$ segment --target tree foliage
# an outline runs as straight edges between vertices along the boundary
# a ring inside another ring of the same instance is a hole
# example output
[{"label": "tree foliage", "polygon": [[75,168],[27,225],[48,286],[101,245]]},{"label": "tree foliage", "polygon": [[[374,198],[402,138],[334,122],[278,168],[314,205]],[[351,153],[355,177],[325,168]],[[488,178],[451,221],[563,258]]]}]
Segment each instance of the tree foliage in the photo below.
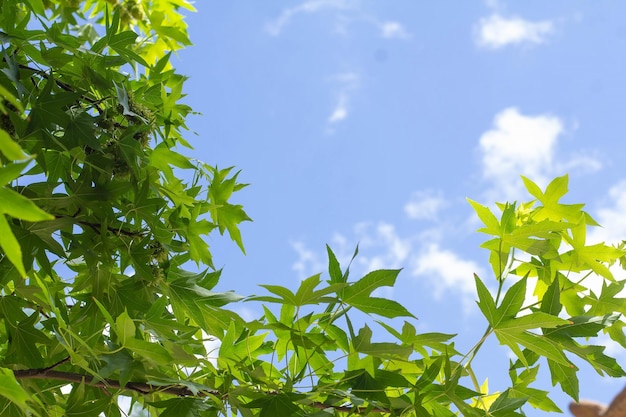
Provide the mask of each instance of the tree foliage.
[{"label": "tree foliage", "polygon": [[[610,267],[624,261],[624,248],[586,243],[586,228],[598,225],[580,204],[569,205],[559,202],[567,191],[567,176],[557,178],[544,190],[524,177],[531,202],[498,204],[498,216],[486,206],[470,200],[489,238],[482,246],[488,251],[493,278],[475,276],[479,308],[486,320],[484,334],[469,352],[457,352],[452,334],[416,332],[413,313],[393,300],[371,296],[378,287],[394,285],[400,270],[378,270],[354,280],[328,247],[328,276],[314,275],[302,281],[296,290],[264,284],[265,295],[243,297],[232,292],[214,292],[222,271],[214,269],[207,235],[226,233],[243,250],[238,224],[249,219],[241,206],[231,202],[232,195],[243,187],[232,168],[220,169],[186,156],[185,117],[193,110],[182,103],[184,78],[168,63],[171,53],[190,44],[181,11],[194,9],[186,0],[27,0],[4,0],[0,7],[2,58],[0,77],[0,396],[0,415],[121,416],[128,411],[120,407],[120,396],[129,397],[137,415],[186,416],[240,415],[244,416],[417,415],[518,416],[523,406],[558,412],[548,393],[532,386],[540,367],[547,367],[553,383],[576,400],[578,396],[577,364],[586,363],[602,375],[625,376],[618,363],[588,339],[604,333],[626,348],[622,317],[626,303],[619,295],[626,283],[614,279]],[[493,336],[516,357],[510,364],[510,388],[492,394],[478,380],[471,364],[486,339]],[[261,303],[264,313],[258,320],[246,321],[233,311],[232,302]],[[222,341],[217,352],[211,352],[211,339]],[[600,290],[590,291],[590,284],[600,281]]]}]

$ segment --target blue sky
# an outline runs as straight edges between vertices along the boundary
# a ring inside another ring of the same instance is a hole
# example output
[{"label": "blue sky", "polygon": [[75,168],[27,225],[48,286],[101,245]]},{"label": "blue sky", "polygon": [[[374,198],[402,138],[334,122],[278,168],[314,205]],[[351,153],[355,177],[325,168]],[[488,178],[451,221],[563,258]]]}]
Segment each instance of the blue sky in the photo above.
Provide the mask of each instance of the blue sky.
[{"label": "blue sky", "polygon": [[[530,199],[521,186],[520,173],[543,185],[553,177],[569,173],[571,203],[586,202],[588,211],[605,227],[590,234],[590,240],[617,242],[626,236],[626,148],[622,129],[626,105],[626,4],[616,1],[429,1],[308,0],[260,2],[196,2],[198,12],[187,17],[193,46],[180,53],[175,66],[189,77],[186,102],[203,115],[191,117],[193,155],[211,164],[241,168],[240,180],[252,184],[236,197],[255,221],[242,226],[246,257],[226,239],[211,239],[216,264],[225,267],[221,287],[247,294],[262,292],[256,285],[267,282],[295,288],[301,278],[326,269],[325,243],[329,244],[345,263],[358,243],[361,250],[352,270],[355,278],[375,268],[404,268],[396,287],[382,293],[406,305],[419,319],[419,330],[459,333],[458,348],[464,352],[481,337],[485,324],[474,302],[473,272],[495,285],[488,273],[487,252],[477,247],[485,239],[475,231],[479,226],[465,197],[485,203]],[[492,343],[481,352],[476,367],[480,380],[489,377],[492,390],[507,382],[508,352]],[[608,402],[625,383],[600,377],[588,367],[581,368],[581,397]],[[626,353],[607,343],[622,365],[626,366]],[[254,318],[258,312],[253,305],[241,305],[240,312]],[[553,399],[565,410],[569,399],[554,391]],[[550,388],[549,378],[543,375],[540,386]]]}]

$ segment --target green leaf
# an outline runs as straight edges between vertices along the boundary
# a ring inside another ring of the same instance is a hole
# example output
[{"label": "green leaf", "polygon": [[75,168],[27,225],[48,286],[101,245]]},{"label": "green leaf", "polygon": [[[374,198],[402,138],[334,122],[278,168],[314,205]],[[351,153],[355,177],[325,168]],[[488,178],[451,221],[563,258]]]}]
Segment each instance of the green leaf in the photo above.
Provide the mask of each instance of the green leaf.
[{"label": "green leaf", "polygon": [[406,359],[412,352],[412,347],[407,345],[400,345],[393,343],[383,342],[375,343],[371,343],[372,330],[366,325],[360,329],[356,338],[354,339],[352,344],[355,351],[373,356],[388,357],[398,357]]},{"label": "green leaf", "polygon": [[488,412],[495,417],[504,416],[508,415],[509,412],[519,409],[522,405],[526,403],[527,399],[525,398],[509,398],[509,391],[507,390],[498,396],[489,408]]},{"label": "green leaf", "polygon": [[228,176],[232,168],[228,168],[220,170],[216,167],[213,171],[214,177],[209,187],[209,200],[212,204],[210,212],[213,220],[218,226],[222,235],[226,229],[231,238],[240,248],[245,254],[245,251],[238,226],[242,221],[251,221],[243,209],[242,205],[232,205],[228,201],[234,191],[243,185],[237,183],[238,172],[229,178]]},{"label": "green leaf", "polygon": [[484,317],[488,320],[489,324],[493,327],[496,325],[500,318],[500,312],[496,309],[495,302],[489,291],[478,276],[474,273],[475,282],[477,290],[477,294],[479,299],[477,303]]},{"label": "green leaf", "polygon": [[27,411],[29,409],[27,402],[31,399],[31,395],[23,389],[16,379],[12,371],[6,368],[0,368],[0,385],[2,388],[0,391],[0,395],[19,406],[23,411]]},{"label": "green leaf", "polygon": [[361,300],[368,296],[376,289],[385,286],[393,286],[400,271],[401,270],[378,270],[369,273],[359,280],[353,283],[342,291],[344,302],[350,303],[352,299]]},{"label": "green leaf", "polygon": [[330,283],[340,283],[344,282],[342,273],[340,265],[335,255],[331,249],[327,244],[326,246],[329,262],[328,270],[330,278]]},{"label": "green leaf", "polygon": [[569,222],[577,222],[581,217],[582,213],[583,204],[567,205],[558,202],[568,192],[568,175],[555,178],[547,187],[544,194],[537,185],[525,177],[522,178],[529,192],[539,200],[544,205],[536,210],[533,216],[536,221],[547,219],[558,222],[565,219]]},{"label": "green leaf", "polygon": [[558,327],[544,333],[547,335],[558,335],[570,337],[594,337],[598,336],[600,331],[614,324],[621,316],[621,314],[615,313],[602,316],[577,316],[569,318],[569,323]]},{"label": "green leaf", "polygon": [[132,351],[143,358],[153,362],[155,364],[161,365],[165,363],[170,363],[173,361],[172,354],[160,344],[148,342],[144,340],[133,338],[125,340],[125,347]]},{"label": "green leaf", "polygon": [[[75,146],[79,146],[81,140],[94,150],[100,150],[101,147],[97,137],[95,135],[95,124],[96,118],[83,111],[71,115],[70,120],[65,130],[64,139],[68,148],[72,148]],[[70,144],[76,144],[71,147]]]},{"label": "green leaf", "polygon": [[548,397],[548,393],[549,392],[533,388],[522,386],[514,386],[508,390],[510,398],[525,398],[530,405],[543,411],[562,413],[562,410]]},{"label": "green leaf", "polygon": [[301,395],[294,393],[278,393],[273,395],[268,395],[264,397],[253,400],[243,406],[247,408],[260,408],[259,417],[290,417],[301,414],[301,410],[299,406],[295,404],[295,400],[303,399],[305,395]]},{"label": "green leaf", "polygon": [[320,274],[317,274],[303,280],[300,284],[300,286],[294,296],[295,306],[301,306],[307,304],[311,300],[315,299],[314,293],[314,289],[321,283]]},{"label": "green leaf", "polygon": [[158,408],[166,408],[158,414],[161,417],[198,417],[205,414],[212,407],[203,400],[195,398],[174,398],[154,403],[151,404]]},{"label": "green leaf", "polygon": [[560,364],[564,366],[573,366],[564,354],[560,346],[544,336],[538,335],[513,327],[513,328],[496,329],[495,332],[498,339],[501,343],[509,346],[519,359],[524,362],[525,358],[518,346],[522,346],[552,361]]},{"label": "green leaf", "polygon": [[76,101],[78,94],[73,92],[59,92],[53,93],[53,86],[55,86],[55,80],[53,76],[49,75],[45,84],[39,95],[35,104],[30,114],[30,119],[27,131],[28,134],[41,130],[46,130],[52,125],[67,126],[70,118],[64,110],[70,105]]},{"label": "green leaf", "polygon": [[25,368],[35,368],[43,366],[43,357],[37,345],[49,345],[51,341],[42,330],[35,327],[39,315],[35,313],[20,322],[12,325],[8,332],[11,343],[8,348],[6,355],[6,362],[15,364]]},{"label": "green leaf", "polygon": [[562,309],[562,305],[560,301],[560,286],[558,277],[553,280],[553,281],[547,289],[542,298],[541,303],[541,311],[553,315],[559,315]]},{"label": "green leaf", "polygon": [[38,207],[29,199],[8,188],[0,188],[0,213],[7,214],[15,218],[33,222],[47,220],[52,220],[55,218]]},{"label": "green leaf", "polygon": [[0,236],[3,236],[0,240],[0,246],[8,258],[18,271],[22,277],[26,277],[26,271],[23,263],[21,246],[20,245],[12,231],[6,218],[3,214],[0,214]]},{"label": "green leaf", "polygon": [[468,198],[467,200],[474,209],[479,218],[483,223],[487,227],[479,229],[479,231],[485,233],[493,235],[500,236],[500,223],[490,209]]},{"label": "green leaf", "polygon": [[[16,160],[22,160],[28,157],[23,150],[10,136],[4,129],[0,129],[0,151],[7,159],[15,161]],[[1,185],[6,183],[0,182]]]},{"label": "green leaf", "polygon": [[135,324],[126,311],[125,311],[117,317],[115,321],[115,326],[116,332],[119,338],[122,345],[127,345],[128,342],[135,337]]},{"label": "green leaf", "polygon": [[402,317],[416,317],[411,313],[402,305],[395,301],[382,298],[364,296],[362,297],[353,297],[348,300],[343,300],[348,304],[365,313],[378,315],[389,318]]},{"label": "green leaf", "polygon": [[[281,302],[291,305],[295,306],[299,305],[296,299],[296,295],[288,289],[284,287],[275,285],[259,285],[262,287],[275,294],[279,296]],[[257,296],[256,299],[260,299]]]},{"label": "green leaf", "polygon": [[504,320],[515,317],[520,311],[526,296],[526,289],[527,279],[524,277],[512,285],[507,291],[497,311],[499,318]]},{"label": "green leaf", "polygon": [[170,165],[185,169],[196,169],[196,168],[187,157],[171,150],[163,144],[155,148],[150,155],[150,163],[162,171],[167,172],[173,175]]},{"label": "green leaf", "polygon": [[554,385],[559,384],[562,390],[577,402],[579,399],[579,383],[577,375],[577,369],[572,365],[567,365],[548,359],[548,364],[551,376],[552,384]]},{"label": "green leaf", "polygon": [[517,318],[512,318],[507,320],[503,320],[498,323],[496,329],[501,330],[519,330],[517,331],[539,328],[553,328],[559,326],[569,326],[573,322],[541,312],[533,312],[533,313]]}]

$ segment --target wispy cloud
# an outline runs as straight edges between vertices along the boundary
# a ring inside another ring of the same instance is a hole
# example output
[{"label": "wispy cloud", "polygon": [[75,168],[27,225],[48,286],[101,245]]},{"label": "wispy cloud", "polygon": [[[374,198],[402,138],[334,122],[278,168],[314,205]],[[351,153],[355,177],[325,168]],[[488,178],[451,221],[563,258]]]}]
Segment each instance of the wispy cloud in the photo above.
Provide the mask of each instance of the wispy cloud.
[{"label": "wispy cloud", "polygon": [[414,193],[413,193],[408,203],[405,204],[404,209],[405,213],[409,218],[417,220],[436,220],[439,212],[447,205],[447,201],[443,197],[441,192],[425,191],[419,191]]},{"label": "wispy cloud", "polygon": [[[334,75],[331,79],[335,85],[334,98],[334,105],[332,110],[327,119],[327,122],[330,126],[336,124],[346,119],[349,114],[352,95],[357,91],[360,86],[360,77],[358,73],[351,72]],[[331,129],[328,133],[332,133]]]},{"label": "wispy cloud", "polygon": [[554,32],[554,22],[550,20],[546,20],[535,22],[529,21],[519,17],[504,17],[497,13],[493,14],[480,20],[476,26],[475,30],[476,34],[476,40],[479,46],[494,49],[498,49],[509,45],[530,44],[540,44],[546,42],[547,38]]},{"label": "wispy cloud", "polygon": [[364,11],[361,2],[357,0],[308,0],[296,6],[284,9],[276,19],[266,24],[265,29],[271,36],[279,36],[295,17],[299,15],[313,14],[327,12],[331,13],[332,17],[335,21],[334,27],[335,33],[344,35],[348,33],[349,27],[352,22],[366,22],[378,28],[381,37],[388,39],[405,39],[411,37],[408,31],[400,22],[393,20],[383,20]]},{"label": "wispy cloud", "polygon": [[308,248],[304,242],[300,241],[292,241],[290,244],[292,248],[297,254],[298,258],[292,265],[292,269],[297,273],[299,278],[303,279],[313,274],[322,272],[326,269],[323,257],[318,253]]},{"label": "wispy cloud", "polygon": [[[359,245],[359,254],[352,265],[351,270],[355,275],[364,274],[373,270],[401,268],[407,263],[415,241],[414,237],[403,237],[398,234],[394,225],[384,222],[375,223],[369,222],[363,222],[355,224],[349,237],[340,233],[335,233],[331,240],[330,246],[344,268],[351,259],[357,244]],[[321,254],[307,248],[304,242],[299,241],[290,243],[298,255],[298,259],[291,267],[298,272],[300,277],[304,277],[327,270],[326,254]]]},{"label": "wispy cloud", "polygon": [[278,18],[267,24],[265,28],[268,33],[274,36],[280,35],[284,28],[284,27],[288,25],[294,17],[300,14],[310,14],[328,10],[346,10],[353,9],[355,5],[354,1],[346,0],[308,0],[294,7],[285,9],[282,11]]},{"label": "wispy cloud", "polygon": [[[440,235],[435,229],[414,234],[402,235],[394,225],[387,222],[365,222],[354,225],[351,235],[335,234],[330,245],[342,266],[346,267],[354,251],[355,244],[359,244],[359,254],[350,267],[352,277],[357,278],[368,272],[379,269],[396,269],[409,267],[401,276],[424,282],[436,298],[440,298],[443,294],[452,294],[463,305],[465,313],[473,310],[474,290],[473,274],[486,275],[483,268],[473,261],[466,259],[451,250],[443,249],[437,241]],[[299,258],[293,265],[294,270],[298,271],[301,277],[325,270],[320,261],[326,255],[316,254],[301,242],[294,246]],[[387,289],[382,295],[388,297],[393,296],[393,289]],[[318,269],[309,269],[314,266]]]}]

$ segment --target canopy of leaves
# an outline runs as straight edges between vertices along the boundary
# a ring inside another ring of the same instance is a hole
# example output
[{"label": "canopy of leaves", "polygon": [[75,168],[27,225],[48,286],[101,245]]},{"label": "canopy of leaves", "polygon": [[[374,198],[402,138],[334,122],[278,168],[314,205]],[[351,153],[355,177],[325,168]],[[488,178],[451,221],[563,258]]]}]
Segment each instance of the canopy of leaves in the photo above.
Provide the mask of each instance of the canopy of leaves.
[{"label": "canopy of leaves", "polygon": [[[470,201],[490,238],[485,243],[495,280],[475,277],[478,305],[487,322],[484,335],[468,353],[456,352],[453,334],[416,332],[413,313],[395,301],[371,296],[378,287],[395,285],[399,270],[378,270],[353,281],[328,247],[328,280],[316,274],[302,281],[296,290],[264,284],[265,295],[245,297],[246,302],[262,304],[264,315],[257,320],[245,321],[228,306],[245,298],[234,293],[213,291],[222,272],[214,269],[207,235],[225,232],[243,250],[238,224],[250,220],[241,206],[231,202],[232,195],[243,188],[232,168],[220,169],[185,156],[185,118],[192,110],[182,103],[185,78],[170,67],[170,53],[190,44],[180,9],[194,10],[187,0],[3,0],[0,10],[0,267],[0,414],[20,416],[121,416],[120,396],[130,397],[132,408],[146,415],[176,416],[409,415],[468,415],[517,416],[525,404],[547,411],[559,410],[546,393],[532,386],[540,366],[547,366],[553,382],[575,399],[579,396],[574,356],[593,367],[600,375],[625,376],[615,360],[586,340],[603,332],[626,347],[621,319],[626,303],[618,296],[625,284],[614,279],[610,267],[624,261],[624,248],[586,243],[586,227],[597,225],[580,204],[568,205],[559,202],[567,191],[567,176],[556,179],[543,191],[529,179],[523,179],[534,200],[521,204],[499,204],[499,217],[484,205]],[[510,365],[511,388],[494,394],[478,382],[471,364],[486,338],[493,335],[517,357]],[[373,318],[406,319],[399,329],[382,320],[356,327],[355,311]],[[587,280],[603,280],[601,293],[590,292]],[[217,352],[209,351],[213,338],[222,342]]]}]

